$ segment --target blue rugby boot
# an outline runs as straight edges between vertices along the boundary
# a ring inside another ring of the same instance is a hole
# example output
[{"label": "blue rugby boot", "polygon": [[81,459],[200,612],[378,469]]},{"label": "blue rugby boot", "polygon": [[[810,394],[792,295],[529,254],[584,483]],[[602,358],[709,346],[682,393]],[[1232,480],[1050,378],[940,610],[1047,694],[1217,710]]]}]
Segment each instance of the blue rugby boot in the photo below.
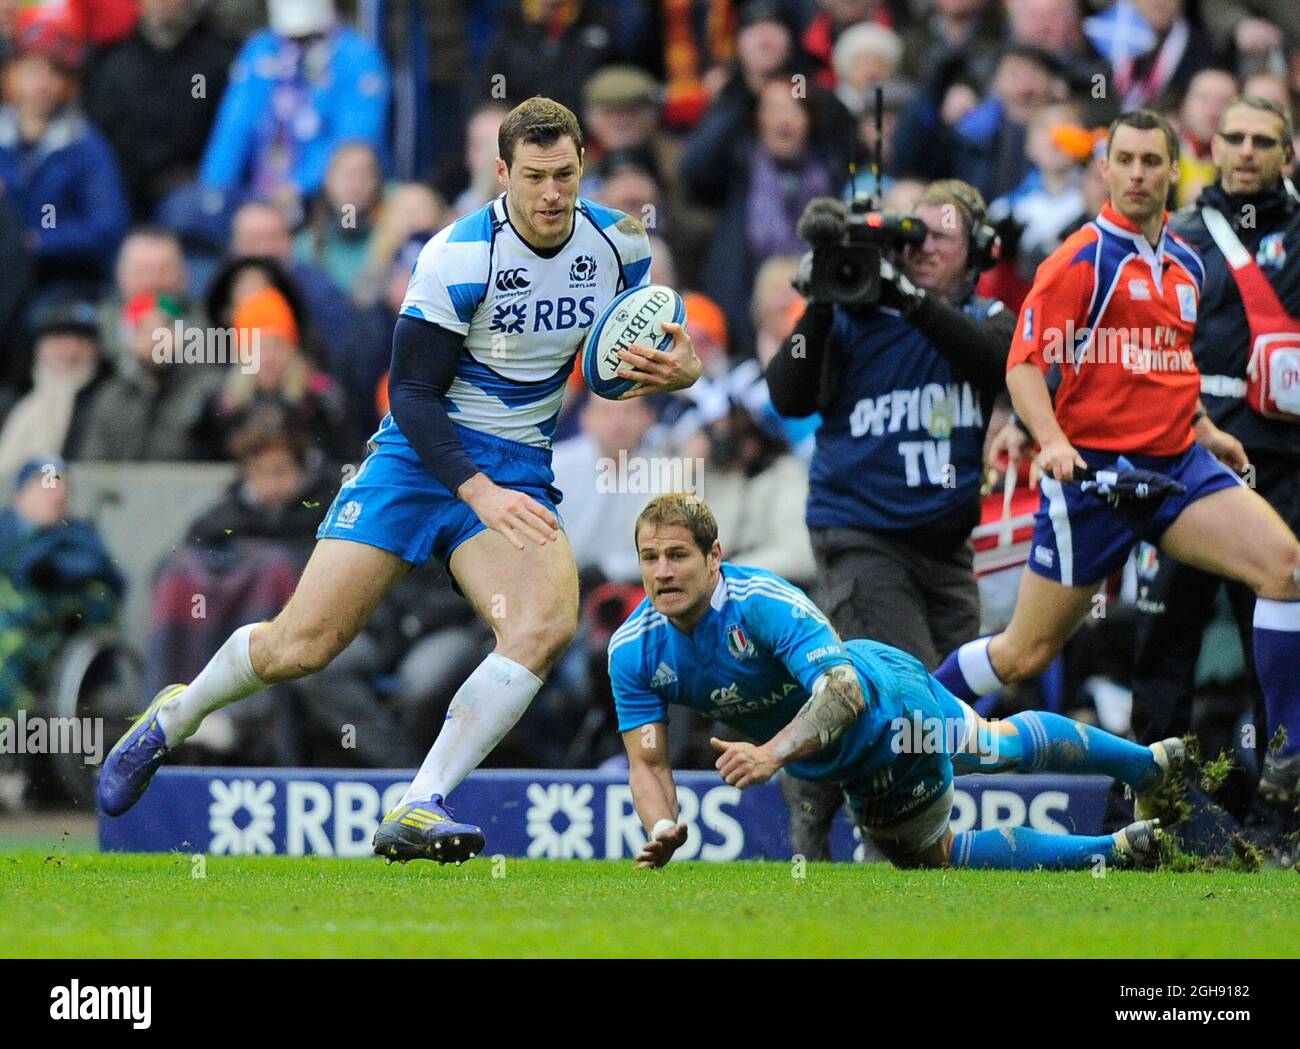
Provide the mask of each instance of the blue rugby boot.
[{"label": "blue rugby boot", "polygon": [[109,752],[101,768],[97,791],[100,810],[108,816],[118,816],[129,810],[143,794],[170,751],[157,717],[158,712],[163,705],[187,686],[183,684],[173,684],[163,688],[140,716]]},{"label": "blue rugby boot", "polygon": [[445,805],[441,795],[433,795],[429,800],[402,805],[387,814],[377,829],[373,841],[373,851],[391,863],[395,861],[404,863],[414,859],[430,859],[442,864],[450,862],[458,864],[481,853],[486,841],[479,827],[456,822]]}]

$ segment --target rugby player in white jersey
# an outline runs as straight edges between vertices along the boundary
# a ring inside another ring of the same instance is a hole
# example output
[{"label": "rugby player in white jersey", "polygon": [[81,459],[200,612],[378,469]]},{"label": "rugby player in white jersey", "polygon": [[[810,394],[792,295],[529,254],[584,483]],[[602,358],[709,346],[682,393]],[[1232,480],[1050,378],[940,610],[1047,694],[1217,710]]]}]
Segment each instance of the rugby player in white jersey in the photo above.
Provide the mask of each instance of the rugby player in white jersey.
[{"label": "rugby player in white jersey", "polygon": [[[425,858],[457,863],[483,850],[481,829],[452,819],[443,799],[479,764],[520,718],[577,629],[578,587],[574,556],[556,515],[550,445],[566,381],[586,332],[607,302],[624,289],[648,283],[651,253],[645,230],[637,220],[578,197],[583,159],[582,132],[571,110],[537,96],[517,106],[501,124],[497,171],[503,194],[440,232],[421,250],[394,333],[389,387],[391,411],[371,440],[371,453],[353,479],[344,484],[318,532],[318,542],[293,596],[276,619],[239,628],[191,683],[164,688],[106,758],[99,783],[100,809],[112,817],[138,801],[162,762],[211,712],[277,682],[317,672],[351,642],[389,588],[413,566],[437,555],[496,636],[496,646],[456,692],[441,731],[402,801],[386,816],[375,835],[374,850],[392,860]],[[666,324],[672,347],[625,352],[621,376],[640,382],[628,396],[686,388],[703,370],[684,327]]]}]

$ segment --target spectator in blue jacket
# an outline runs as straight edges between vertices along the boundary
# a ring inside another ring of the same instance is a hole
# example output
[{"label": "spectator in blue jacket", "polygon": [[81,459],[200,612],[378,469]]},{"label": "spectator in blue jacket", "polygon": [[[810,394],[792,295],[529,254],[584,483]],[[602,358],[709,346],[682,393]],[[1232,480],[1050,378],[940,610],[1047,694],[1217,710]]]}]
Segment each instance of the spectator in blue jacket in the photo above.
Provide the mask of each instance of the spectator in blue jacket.
[{"label": "spectator in blue jacket", "polygon": [[85,47],[76,27],[56,10],[36,8],[35,14],[20,21],[14,54],[5,71],[11,101],[0,109],[0,191],[19,216],[27,247],[35,263],[37,286],[42,294],[95,294],[110,272],[116,249],[129,224],[128,206],[111,148],[75,103],[76,82]]},{"label": "spectator in blue jacket", "polygon": [[289,214],[301,215],[301,201],[321,189],[330,157],[343,142],[368,143],[382,160],[385,156],[390,77],[382,52],[351,28],[337,22],[333,0],[269,0],[270,28],[251,36],[237,56],[200,169],[199,182],[205,191],[220,191],[229,207],[248,195],[273,200]]},{"label": "spectator in blue jacket", "polygon": [[0,715],[9,715],[16,709],[32,706],[60,647],[78,631],[113,620],[126,586],[95,528],[88,522],[67,520],[66,466],[58,456],[46,456],[27,462],[18,474],[11,506],[0,511]]}]

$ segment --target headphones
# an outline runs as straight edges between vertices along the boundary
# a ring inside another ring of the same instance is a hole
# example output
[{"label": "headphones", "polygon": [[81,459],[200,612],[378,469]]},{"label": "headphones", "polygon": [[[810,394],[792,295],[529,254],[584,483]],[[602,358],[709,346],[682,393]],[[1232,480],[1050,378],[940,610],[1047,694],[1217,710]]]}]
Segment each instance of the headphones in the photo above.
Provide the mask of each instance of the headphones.
[{"label": "headphones", "polygon": [[991,268],[999,261],[1000,237],[994,228],[986,222],[986,209],[978,198],[960,186],[949,182],[943,189],[957,200],[964,210],[969,221],[970,229],[968,244],[968,265],[982,272]]}]

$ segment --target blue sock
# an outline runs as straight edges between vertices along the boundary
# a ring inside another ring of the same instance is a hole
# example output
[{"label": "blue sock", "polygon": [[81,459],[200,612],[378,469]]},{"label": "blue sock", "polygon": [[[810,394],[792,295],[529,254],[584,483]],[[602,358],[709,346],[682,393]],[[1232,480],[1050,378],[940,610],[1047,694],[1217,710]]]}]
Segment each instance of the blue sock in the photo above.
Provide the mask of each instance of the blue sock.
[{"label": "blue sock", "polygon": [[1286,728],[1287,740],[1282,752],[1283,758],[1300,752],[1300,601],[1281,601],[1258,598],[1255,605],[1253,643],[1257,675],[1264,698],[1270,740],[1280,725]]},{"label": "blue sock", "polygon": [[996,869],[1029,870],[1040,866],[1058,869],[1086,869],[1095,863],[1094,857],[1102,855],[1108,863],[1115,860],[1118,852],[1112,835],[1092,836],[1050,834],[1026,828],[1008,828],[965,832],[954,835],[950,864],[954,867]]},{"label": "blue sock", "polygon": [[992,665],[988,652],[989,643],[993,639],[991,635],[964,644],[948,655],[933,676],[954,695],[970,704],[980,697],[1000,690],[1004,684],[998,677]]},{"label": "blue sock", "polygon": [[1093,773],[1108,775],[1140,791],[1151,788],[1160,782],[1163,772],[1149,748],[1054,713],[1043,711],[1027,711],[1012,716],[1006,721],[1017,729],[1015,735],[997,735],[991,732],[982,733],[979,750],[994,760],[973,755],[963,755],[953,761],[960,772],[1000,771]]}]

